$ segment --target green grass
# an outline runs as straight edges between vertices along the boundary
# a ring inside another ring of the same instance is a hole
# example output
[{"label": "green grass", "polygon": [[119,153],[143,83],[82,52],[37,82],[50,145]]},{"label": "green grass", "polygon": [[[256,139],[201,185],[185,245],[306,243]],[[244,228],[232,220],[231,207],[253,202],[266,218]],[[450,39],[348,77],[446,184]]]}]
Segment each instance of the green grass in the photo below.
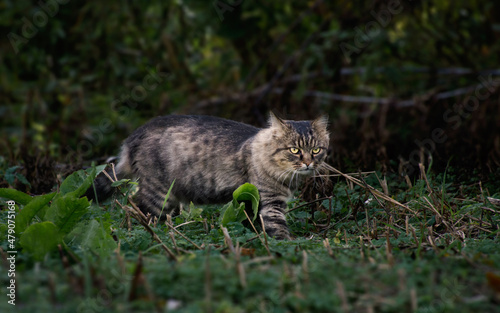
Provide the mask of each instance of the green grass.
[{"label": "green grass", "polygon": [[[220,207],[191,207],[191,211],[171,218],[171,223],[179,228],[174,232],[163,223],[152,223],[148,226],[157,236],[157,241],[135,217],[133,211],[126,211],[113,201],[90,206],[76,224],[69,230],[60,225],[61,215],[51,223],[45,213],[50,211],[54,202],[72,202],[60,192],[79,197],[79,187],[86,182],[85,177],[75,175],[56,196],[49,206],[31,220],[31,224],[53,223],[63,238],[56,247],[38,259],[17,241],[16,279],[17,285],[16,312],[319,312],[500,312],[500,242],[499,235],[500,209],[489,202],[488,197],[500,198],[498,182],[456,182],[451,172],[446,179],[439,175],[412,182],[412,188],[396,177],[387,177],[389,196],[408,206],[408,210],[376,198],[363,187],[350,185],[339,178],[331,191],[332,201],[324,200],[293,210],[288,214],[290,228],[296,239],[292,241],[277,241],[259,234],[237,222],[227,224],[229,237],[224,235],[220,222]],[[7,205],[2,203],[1,226],[3,269],[6,263]],[[382,191],[375,174],[363,178],[367,183]],[[0,303],[0,311],[13,310],[4,295]],[[7,271],[1,271],[0,283],[4,291],[8,283]],[[130,209],[125,197],[118,197],[118,202]],[[303,205],[300,201],[290,202],[290,209]],[[167,254],[162,243],[174,254],[175,260]],[[328,225],[329,210],[332,219]]]}]

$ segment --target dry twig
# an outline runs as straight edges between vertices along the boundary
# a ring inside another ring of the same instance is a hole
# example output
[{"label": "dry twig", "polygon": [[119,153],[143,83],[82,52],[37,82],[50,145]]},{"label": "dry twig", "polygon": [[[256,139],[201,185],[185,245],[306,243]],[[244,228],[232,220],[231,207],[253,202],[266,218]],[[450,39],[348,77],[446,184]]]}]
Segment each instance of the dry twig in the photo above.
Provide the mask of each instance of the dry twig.
[{"label": "dry twig", "polygon": [[327,164],[325,164],[328,170],[338,174],[343,177],[347,179],[348,181],[360,186],[370,191],[373,195],[373,196],[394,204],[414,214],[417,214],[412,210],[408,207],[409,206],[404,205],[388,196],[371,186],[364,183],[360,180],[349,175],[345,174],[331,166]]}]

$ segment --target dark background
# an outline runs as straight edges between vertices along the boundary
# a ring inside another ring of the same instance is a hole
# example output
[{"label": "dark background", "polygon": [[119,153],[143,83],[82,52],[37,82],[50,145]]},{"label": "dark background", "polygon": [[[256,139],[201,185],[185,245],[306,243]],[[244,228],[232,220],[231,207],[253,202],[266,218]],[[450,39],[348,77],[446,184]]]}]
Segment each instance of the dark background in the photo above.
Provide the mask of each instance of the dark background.
[{"label": "dark background", "polygon": [[345,172],[370,170],[410,177],[417,175],[419,161],[436,173],[451,169],[459,176],[488,180],[500,178],[500,68],[499,64],[500,8],[498,1],[257,1],[203,0],[155,1],[41,1],[0,1],[0,119],[2,135],[0,141],[0,167],[4,172],[12,166],[30,182],[30,186],[16,180],[16,187],[36,194],[50,191],[63,176],[94,161],[101,164],[107,157],[117,154],[120,144],[133,130],[153,117],[166,114],[210,114],[265,127],[268,113],[271,109],[289,119],[312,119],[321,114],[329,114],[332,135],[330,164]]}]

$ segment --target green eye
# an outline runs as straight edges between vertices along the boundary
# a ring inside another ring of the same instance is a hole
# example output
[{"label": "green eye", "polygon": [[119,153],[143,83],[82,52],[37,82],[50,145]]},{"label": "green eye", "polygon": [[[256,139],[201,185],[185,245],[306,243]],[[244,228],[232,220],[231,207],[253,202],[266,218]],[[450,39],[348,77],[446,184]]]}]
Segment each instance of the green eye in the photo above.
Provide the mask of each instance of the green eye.
[{"label": "green eye", "polygon": [[293,147],[289,149],[290,152],[294,154],[298,154],[300,150],[297,148]]},{"label": "green eye", "polygon": [[317,154],[321,152],[321,148],[314,148],[312,151],[313,154]]}]

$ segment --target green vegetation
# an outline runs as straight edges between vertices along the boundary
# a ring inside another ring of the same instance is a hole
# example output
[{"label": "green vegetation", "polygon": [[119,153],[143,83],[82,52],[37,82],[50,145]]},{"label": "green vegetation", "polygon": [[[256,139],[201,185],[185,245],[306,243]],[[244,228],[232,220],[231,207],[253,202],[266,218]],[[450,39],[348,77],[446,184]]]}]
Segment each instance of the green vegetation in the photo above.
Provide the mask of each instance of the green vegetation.
[{"label": "green vegetation", "polygon": [[260,198],[259,193],[256,187],[252,184],[246,183],[233,192],[233,200],[221,209],[221,224],[226,227],[228,223],[234,222],[238,222],[240,223],[247,219],[247,215],[245,214],[246,204],[247,203],[251,205],[249,212],[253,212],[252,222],[254,222],[257,215]]},{"label": "green vegetation", "polygon": [[[468,187],[455,184],[453,174],[428,177],[422,171],[423,179],[415,181],[411,187],[385,180],[379,182],[376,172],[364,177],[362,181],[389,191],[393,198],[405,204],[407,209],[385,201],[369,190],[340,180],[332,191],[332,197],[311,203],[290,202],[289,224],[296,241],[278,241],[264,236],[258,226],[243,227],[241,215],[234,213],[229,218],[228,211],[242,207],[235,202],[226,205],[226,213],[221,215],[220,207],[197,207],[192,205],[190,209],[168,219],[166,223],[150,219],[141,222],[126,195],[126,185],[120,185],[123,195],[98,206],[81,197],[83,191],[102,167],[77,172],[66,178],[58,192],[25,200],[28,196],[10,189],[0,189],[0,196],[18,201],[15,233],[17,254],[16,278],[18,282],[16,310],[20,312],[46,312],[57,308],[58,312],[151,312],[199,312],[396,312],[494,312],[498,308],[500,272],[499,210],[488,199],[500,198],[499,192],[488,197],[488,191],[496,185],[471,183]],[[252,200],[255,192],[248,183],[235,192],[235,200]],[[1,212],[2,237],[7,233],[7,211]],[[9,251],[8,240],[2,238],[2,250]],[[7,285],[7,276],[2,274],[1,283]],[[9,308],[4,300],[1,307]]]},{"label": "green vegetation", "polygon": [[[500,1],[411,1],[232,1],[228,0],[114,1],[9,0],[0,2],[0,220],[1,256],[0,286],[10,294],[11,250],[15,248],[16,312],[284,312],[500,312],[500,206],[500,107],[499,103]],[[250,186],[241,187],[229,204],[210,207],[191,206],[163,222],[153,221],[136,210],[128,198],[135,186],[133,181],[123,180],[112,184],[124,194],[98,205],[81,196],[102,167],[89,167],[117,154],[121,141],[139,126],[155,116],[172,113],[216,115],[264,127],[270,109],[294,119],[314,119],[321,113],[329,114],[332,137],[329,164],[352,176],[333,176],[325,181],[309,182],[289,206],[288,221],[296,240],[281,242],[262,236],[254,211],[257,194]],[[13,311],[7,294],[0,296],[0,312]]]}]

